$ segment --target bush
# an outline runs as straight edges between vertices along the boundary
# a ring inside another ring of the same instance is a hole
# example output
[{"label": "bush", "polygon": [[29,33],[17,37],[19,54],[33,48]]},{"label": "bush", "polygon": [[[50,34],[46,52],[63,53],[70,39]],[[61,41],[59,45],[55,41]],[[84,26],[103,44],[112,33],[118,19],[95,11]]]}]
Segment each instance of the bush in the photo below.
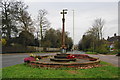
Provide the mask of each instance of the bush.
[{"label": "bush", "polygon": [[120,55],[120,49],[114,49],[114,50],[109,52],[108,54],[111,55]]},{"label": "bush", "polygon": [[5,46],[7,42],[6,39],[2,38],[1,40],[2,44],[2,46]]},{"label": "bush", "polygon": [[95,49],[92,47],[88,49],[87,50],[87,51],[94,52]]},{"label": "bush", "polygon": [[104,47],[101,47],[99,48],[95,51],[101,54],[106,54],[110,51],[108,49]]},{"label": "bush", "polygon": [[105,54],[109,53],[109,48],[107,44],[101,44],[103,45],[99,46],[95,49],[95,52],[102,54]]}]

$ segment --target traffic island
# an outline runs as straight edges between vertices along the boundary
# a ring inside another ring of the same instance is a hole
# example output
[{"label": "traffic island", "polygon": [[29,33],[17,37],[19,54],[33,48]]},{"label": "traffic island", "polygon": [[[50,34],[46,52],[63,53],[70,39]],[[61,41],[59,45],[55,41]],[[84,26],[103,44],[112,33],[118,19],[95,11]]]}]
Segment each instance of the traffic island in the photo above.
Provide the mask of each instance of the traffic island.
[{"label": "traffic island", "polygon": [[[64,67],[71,68],[79,68],[84,69],[96,67],[102,66],[98,63],[100,63],[100,60],[97,58],[95,58],[88,56],[85,57],[85,55],[79,54],[79,57],[77,57],[73,59],[63,59],[65,58],[61,59],[57,60],[57,58],[54,58],[56,56],[52,56],[52,58],[50,57],[43,58],[37,61],[31,61],[28,63],[26,64],[32,67],[36,67],[40,68],[43,67],[56,68],[60,68]],[[78,54],[73,54],[76,55],[78,56]],[[70,55],[72,55],[71,53]],[[52,60],[53,59],[55,60]],[[62,60],[64,61],[61,61]]]}]

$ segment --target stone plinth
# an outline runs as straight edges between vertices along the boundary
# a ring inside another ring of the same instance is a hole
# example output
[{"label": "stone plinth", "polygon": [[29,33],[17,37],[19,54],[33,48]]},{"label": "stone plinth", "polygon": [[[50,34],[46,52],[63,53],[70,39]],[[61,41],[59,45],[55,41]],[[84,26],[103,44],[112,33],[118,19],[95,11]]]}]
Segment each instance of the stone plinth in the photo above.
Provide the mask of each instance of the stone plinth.
[{"label": "stone plinth", "polygon": [[50,59],[51,61],[62,62],[63,62],[76,61],[75,57],[74,59],[67,59],[67,56],[71,54],[58,54],[54,56],[55,57]]},{"label": "stone plinth", "polygon": [[58,54],[53,57],[55,58],[66,59],[68,55],[71,55],[69,54]]}]

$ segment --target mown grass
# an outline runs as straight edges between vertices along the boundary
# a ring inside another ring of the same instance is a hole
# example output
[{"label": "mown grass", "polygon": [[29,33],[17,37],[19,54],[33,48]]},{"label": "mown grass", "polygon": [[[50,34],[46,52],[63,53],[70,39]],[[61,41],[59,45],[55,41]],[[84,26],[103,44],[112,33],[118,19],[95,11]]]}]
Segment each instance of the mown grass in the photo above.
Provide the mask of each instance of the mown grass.
[{"label": "mown grass", "polygon": [[0,80],[2,79],[2,68],[0,68]]},{"label": "mown grass", "polygon": [[[106,54],[103,55],[117,55],[117,52],[110,52]],[[96,54],[96,55],[100,53],[94,52],[87,52],[84,54]]]},{"label": "mown grass", "polygon": [[99,54],[96,52],[87,52],[84,54]]},{"label": "mown grass", "polygon": [[52,51],[54,52],[31,52],[34,53],[58,53],[56,52]]},{"label": "mown grass", "polygon": [[118,78],[118,67],[113,66],[110,64],[105,62],[101,62],[101,64],[106,65],[104,66],[95,68],[87,69],[81,69],[65,68],[55,69],[39,68],[33,68],[28,66],[24,64],[20,64],[8,67],[3,68],[2,71],[3,69],[2,77],[5,78]]}]

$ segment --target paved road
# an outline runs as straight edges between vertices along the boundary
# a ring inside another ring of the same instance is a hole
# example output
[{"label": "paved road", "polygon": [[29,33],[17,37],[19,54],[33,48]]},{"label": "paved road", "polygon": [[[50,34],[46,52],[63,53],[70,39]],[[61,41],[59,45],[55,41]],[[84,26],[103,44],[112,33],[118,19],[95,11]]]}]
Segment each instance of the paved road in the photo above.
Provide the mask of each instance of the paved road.
[{"label": "paved road", "polygon": [[[14,65],[23,63],[23,60],[24,58],[29,56],[29,54],[4,54],[6,55],[2,55],[2,66],[0,66],[0,68]],[[90,55],[89,53],[89,56],[96,57],[98,57],[100,60],[105,61],[109,63],[111,63],[116,66],[118,66],[118,57],[120,60],[120,57],[113,55],[99,55],[101,54],[97,55]],[[54,55],[57,53],[36,53],[36,55],[44,56],[45,55]],[[75,51],[74,54],[84,54],[84,52]],[[1,61],[1,56],[0,58],[0,63]],[[73,52],[69,52],[67,53],[71,53]]]},{"label": "paved road", "polygon": [[[25,53],[21,54],[8,54],[2,55],[2,67],[1,65],[0,68],[5,67],[6,67],[18,64],[24,63],[24,61],[23,61],[25,57],[29,57],[29,54],[23,54]],[[55,55],[57,53],[34,53],[37,55],[43,56],[48,55]],[[1,56],[0,58],[1,59]],[[1,60],[0,60],[0,61],[1,61]]]},{"label": "paved road", "polygon": [[119,63],[120,58],[120,57],[119,57],[115,55],[105,55],[99,54],[97,55],[87,54],[92,57],[96,57],[100,59],[102,61],[103,61],[113,64],[115,66],[119,66],[120,68],[120,61]]},{"label": "paved road", "polygon": [[[119,63],[120,58],[120,57],[119,57],[115,55],[105,55],[99,54],[97,55],[87,54],[92,57],[96,57],[100,59],[102,61],[103,61],[113,64],[115,66],[116,66],[120,67],[120,61]],[[75,51],[73,52],[76,54],[85,54],[85,52]],[[71,51],[71,53],[72,53],[72,52]]]}]

